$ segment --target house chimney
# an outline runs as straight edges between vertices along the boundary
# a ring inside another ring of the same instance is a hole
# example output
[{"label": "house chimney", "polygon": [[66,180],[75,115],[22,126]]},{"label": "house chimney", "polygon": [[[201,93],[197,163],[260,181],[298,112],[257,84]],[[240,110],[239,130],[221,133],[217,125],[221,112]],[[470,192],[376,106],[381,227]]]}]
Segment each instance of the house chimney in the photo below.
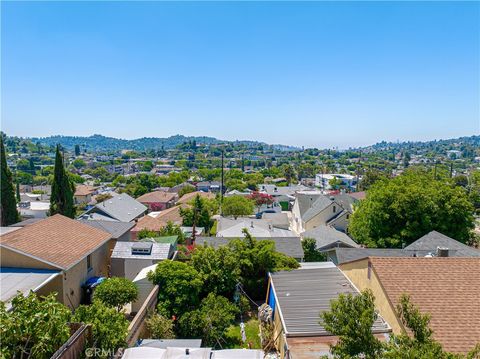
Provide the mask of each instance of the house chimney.
[{"label": "house chimney", "polygon": [[449,257],[449,249],[445,247],[437,247],[437,257]]}]

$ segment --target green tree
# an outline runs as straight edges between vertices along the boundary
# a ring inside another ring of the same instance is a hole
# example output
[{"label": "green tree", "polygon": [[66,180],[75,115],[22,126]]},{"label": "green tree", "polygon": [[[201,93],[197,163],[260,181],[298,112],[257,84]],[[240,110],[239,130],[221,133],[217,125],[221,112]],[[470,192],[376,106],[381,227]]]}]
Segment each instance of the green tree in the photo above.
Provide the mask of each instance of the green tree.
[{"label": "green tree", "polygon": [[297,178],[295,170],[293,166],[288,164],[289,165],[285,165],[283,170],[284,172],[284,176],[287,182],[287,185],[289,185]]},{"label": "green tree", "polygon": [[348,230],[357,242],[373,247],[400,247],[403,243],[407,245],[429,232],[435,230],[465,243],[470,237],[470,231],[473,227],[473,209],[463,189],[452,185],[447,179],[434,180],[428,172],[417,170],[409,170],[395,178],[377,182],[370,188],[367,198],[361,202],[351,217]]},{"label": "green tree", "polygon": [[393,335],[386,347],[383,357],[389,359],[415,358],[416,359],[447,359],[460,358],[444,351],[439,343],[434,340],[432,336],[433,332],[429,327],[430,318],[430,314],[422,314],[419,310],[410,300],[408,294],[402,294],[396,309],[399,317],[405,328],[407,328],[412,335],[405,333],[398,335]]},{"label": "green tree", "polygon": [[365,290],[360,295],[346,294],[340,294],[338,298],[331,301],[331,310],[320,313],[321,318],[320,322],[325,328],[329,332],[339,337],[337,344],[331,346],[330,350],[335,358],[357,358],[374,359],[379,358],[382,351],[382,344],[373,334],[371,328],[377,317],[374,305],[374,298],[373,293],[369,290]]},{"label": "green tree", "polygon": [[196,188],[194,186],[190,185],[185,185],[179,190],[178,195],[180,199],[184,194],[191,193],[196,191]]},{"label": "green tree", "polygon": [[31,292],[26,296],[20,293],[12,301],[12,310],[7,312],[4,302],[0,302],[0,335],[1,339],[0,350],[0,357],[5,358],[49,358],[70,337],[70,329],[67,323],[70,321],[71,314],[69,309],[56,300],[56,293],[53,293],[48,296],[39,298],[35,293]]},{"label": "green tree", "polygon": [[75,154],[75,156],[79,156],[80,154],[80,147],[77,143],[74,148]]},{"label": "green tree", "polygon": [[217,249],[207,245],[196,247],[191,258],[191,264],[200,274],[204,283],[202,289],[202,293],[212,293],[229,297],[233,294],[236,285],[240,277],[240,269],[237,257],[229,247],[221,246]]},{"label": "green tree", "polygon": [[232,216],[236,219],[239,216],[243,216],[250,215],[254,213],[254,205],[253,201],[249,199],[239,195],[230,196],[223,199],[222,210],[224,216]]},{"label": "green tree", "polygon": [[86,165],[85,161],[82,159],[79,158],[75,159],[72,163],[73,167],[76,167],[74,168],[79,169],[85,167]]},{"label": "green tree", "polygon": [[206,200],[202,198],[197,194],[193,200],[192,207],[186,208],[180,208],[180,214],[182,217],[184,226],[188,226],[203,227],[207,233],[208,233],[213,224],[209,210],[205,204]]},{"label": "green tree", "polygon": [[107,305],[116,308],[119,312],[122,310],[123,306],[136,300],[138,296],[138,289],[136,285],[130,280],[126,278],[115,277],[105,279],[95,290],[94,297],[102,302]]},{"label": "green tree", "polygon": [[370,169],[365,172],[365,173],[360,181],[358,185],[359,190],[363,191],[367,190],[375,184],[376,182],[387,179],[387,176],[382,172],[378,170],[374,169]]},{"label": "green tree", "polygon": [[174,315],[178,317],[183,313],[196,307],[199,302],[199,296],[203,283],[200,274],[192,267],[186,263],[174,261],[162,261],[156,267],[155,271],[148,273],[148,279],[159,286],[158,305],[158,311],[163,315],[170,317]]},{"label": "green tree", "polygon": [[190,337],[200,337],[206,345],[212,346],[216,346],[224,335],[227,328],[233,323],[238,312],[238,308],[225,297],[210,293],[207,297],[203,299],[198,309],[185,313],[179,320],[180,331],[183,336]]},{"label": "green tree", "polygon": [[316,244],[316,240],[312,238],[303,238],[302,242],[302,246],[304,253],[304,261],[307,262],[311,262],[326,261],[326,256],[318,250],[317,251]]},{"label": "green tree", "polygon": [[175,337],[173,320],[170,319],[160,314],[156,313],[150,316],[146,321],[146,325],[150,335],[149,338],[156,339],[174,339]]},{"label": "green tree", "polygon": [[241,281],[246,292],[250,295],[256,298],[261,298],[264,294],[266,290],[266,276],[268,272],[272,272],[280,270],[286,270],[298,268],[299,266],[298,262],[292,258],[276,251],[274,241],[270,240],[263,240],[259,241],[252,237],[246,228],[244,231],[245,239],[235,239],[230,241],[228,245],[236,255],[240,268],[240,275]]},{"label": "green tree", "polygon": [[94,300],[93,304],[89,305],[82,305],[76,309],[73,319],[76,322],[80,322],[92,325],[93,341],[96,347],[104,350],[106,355],[109,351],[112,353],[122,346],[126,345],[125,341],[127,336],[129,323],[124,314],[119,312],[114,308],[107,305],[98,300]]},{"label": "green tree", "polygon": [[0,136],[0,149],[1,173],[0,177],[1,197],[1,226],[8,226],[15,223],[19,221],[19,214],[17,210],[16,205],[15,192],[12,180],[12,174],[7,165],[5,149],[3,140],[3,136]]},{"label": "green tree", "polygon": [[51,191],[50,208],[50,215],[61,214],[67,217],[74,218],[75,214],[75,210],[73,198],[74,186],[65,170],[63,163],[63,158],[60,151],[60,147],[57,145],[56,152],[54,178]]},{"label": "green tree", "polygon": [[17,203],[21,202],[20,187],[20,186],[19,182],[16,182],[16,199]]}]

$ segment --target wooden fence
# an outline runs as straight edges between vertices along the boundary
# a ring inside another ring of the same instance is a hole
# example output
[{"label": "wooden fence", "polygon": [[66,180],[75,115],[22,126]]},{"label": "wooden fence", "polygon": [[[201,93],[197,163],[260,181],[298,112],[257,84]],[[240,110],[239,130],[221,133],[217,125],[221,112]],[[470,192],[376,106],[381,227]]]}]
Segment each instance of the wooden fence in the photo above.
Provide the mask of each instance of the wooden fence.
[{"label": "wooden fence", "polygon": [[78,359],[84,357],[84,351],[87,346],[91,345],[92,341],[92,332],[91,325],[87,325],[82,323],[70,323],[71,337],[52,355],[51,359]]},{"label": "wooden fence", "polygon": [[134,346],[137,341],[140,337],[146,331],[145,320],[149,313],[154,311],[157,304],[158,298],[159,286],[155,285],[140,309],[131,322],[128,328],[128,334],[126,339],[127,347]]}]

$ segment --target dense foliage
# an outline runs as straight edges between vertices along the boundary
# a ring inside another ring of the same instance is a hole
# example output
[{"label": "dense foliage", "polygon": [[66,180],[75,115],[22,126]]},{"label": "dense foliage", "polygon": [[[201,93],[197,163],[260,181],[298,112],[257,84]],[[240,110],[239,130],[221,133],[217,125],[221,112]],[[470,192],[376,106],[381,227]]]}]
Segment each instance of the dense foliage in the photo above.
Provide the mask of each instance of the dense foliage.
[{"label": "dense foliage", "polygon": [[200,275],[190,264],[174,261],[162,261],[157,265],[156,269],[148,274],[148,279],[160,287],[158,302],[158,309],[159,313],[168,317],[177,316],[196,307],[200,300],[199,296],[203,283]]},{"label": "dense foliage", "polygon": [[326,256],[325,254],[320,252],[316,247],[316,240],[312,238],[303,238],[302,242],[302,246],[304,253],[304,261],[307,262],[315,262],[324,261],[326,260]]},{"label": "dense foliage", "polygon": [[180,208],[180,214],[182,217],[184,226],[197,227],[203,227],[206,233],[209,233],[210,229],[213,225],[213,221],[210,216],[214,215],[212,205],[209,205],[209,202],[216,200],[211,200],[200,197],[200,195],[196,195],[192,203],[191,207],[185,208]]},{"label": "dense foliage", "polygon": [[371,187],[365,200],[361,201],[357,209],[350,218],[349,232],[358,243],[373,247],[399,247],[403,244],[407,245],[433,230],[437,231],[465,243],[470,237],[470,231],[473,227],[473,208],[464,190],[444,179],[433,179],[430,172],[419,170],[410,170],[397,177],[379,181]]},{"label": "dense foliage", "polygon": [[331,346],[330,351],[334,358],[342,359],[346,358],[395,359],[480,359],[480,343],[466,355],[447,353],[442,347],[432,336],[433,332],[429,327],[430,315],[421,313],[410,300],[409,295],[403,294],[400,298],[396,310],[398,316],[404,326],[409,331],[397,335],[393,334],[388,342],[382,342],[377,339],[372,332],[372,325],[377,317],[374,306],[375,298],[370,290],[365,290],[360,295],[342,294],[336,299],[331,301],[331,310],[320,313],[320,323],[331,333],[340,337],[337,344]]},{"label": "dense foliage", "polygon": [[51,192],[50,203],[50,215],[61,214],[67,217],[74,218],[76,211],[74,205],[73,195],[74,193],[74,186],[64,167],[63,160],[59,146],[57,146],[56,152],[54,176]]},{"label": "dense foliage", "polygon": [[175,339],[174,325],[174,321],[158,313],[153,313],[150,317],[146,319],[146,324],[149,334],[149,338],[156,339]]},{"label": "dense foliage", "polygon": [[254,213],[254,202],[248,198],[238,195],[233,196],[225,197],[222,204],[222,214],[225,216],[232,216],[236,219],[237,217],[242,216],[250,215]]},{"label": "dense foliage", "polygon": [[96,287],[94,294],[95,298],[107,305],[116,308],[119,312],[123,307],[123,306],[136,300],[138,296],[138,289],[136,285],[130,280],[126,278],[116,277],[112,277],[104,280],[101,284]]},{"label": "dense foliage", "polygon": [[240,271],[238,257],[229,247],[222,246],[217,249],[206,245],[196,247],[191,258],[191,264],[201,276],[203,282],[202,291],[204,295],[211,293],[231,297],[240,278]]},{"label": "dense foliage", "polygon": [[331,302],[331,311],[321,312],[321,322],[327,331],[339,337],[338,343],[331,346],[331,353],[337,358],[343,358],[362,357],[368,359],[372,359],[379,358],[382,348],[382,344],[372,333],[371,328],[377,317],[374,305],[374,297],[371,291],[367,290],[358,295],[346,294],[340,294],[339,297]]},{"label": "dense foliage", "polygon": [[200,337],[205,345],[214,346],[220,343],[220,340],[223,336],[225,331],[234,321],[235,317],[238,312],[238,308],[225,297],[211,293],[201,301],[199,308],[184,314],[179,321],[180,333],[185,337]]},{"label": "dense foliage", "polygon": [[16,207],[17,202],[15,196],[15,191],[12,180],[12,174],[10,170],[7,165],[5,149],[3,140],[3,136],[0,136],[0,172],[0,184],[1,190],[0,197],[1,206],[0,210],[1,220],[1,226],[7,226],[15,223],[19,221],[19,214]]},{"label": "dense foliage", "polygon": [[106,305],[98,300],[94,300],[93,304],[89,305],[83,305],[77,308],[73,317],[73,321],[91,324],[92,328],[93,336],[95,347],[103,349],[106,356],[109,351],[112,355],[118,348],[124,346],[128,330],[129,323],[124,314],[118,311],[114,308]]},{"label": "dense foliage", "polygon": [[70,337],[70,329],[68,325],[70,318],[70,310],[56,300],[56,293],[53,293],[46,297],[39,298],[35,293],[32,292],[28,295],[18,294],[12,301],[13,311],[7,312],[4,302],[0,302],[0,336],[1,340],[0,349],[0,357],[5,358],[48,358]]}]

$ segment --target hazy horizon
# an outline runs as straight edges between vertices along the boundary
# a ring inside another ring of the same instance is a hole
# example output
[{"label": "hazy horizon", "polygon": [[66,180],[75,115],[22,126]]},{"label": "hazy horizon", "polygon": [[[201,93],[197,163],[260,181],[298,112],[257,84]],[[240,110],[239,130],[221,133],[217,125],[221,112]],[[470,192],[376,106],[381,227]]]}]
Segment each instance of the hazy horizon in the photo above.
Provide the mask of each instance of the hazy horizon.
[{"label": "hazy horizon", "polygon": [[480,134],[480,2],[77,2],[5,2],[1,4],[1,129],[9,135],[25,137],[44,137],[57,134],[87,136],[96,133],[115,138],[166,137],[177,134],[188,136],[208,136],[226,140],[253,140],[274,144],[323,148],[343,148],[366,146],[382,141],[427,141]]}]

